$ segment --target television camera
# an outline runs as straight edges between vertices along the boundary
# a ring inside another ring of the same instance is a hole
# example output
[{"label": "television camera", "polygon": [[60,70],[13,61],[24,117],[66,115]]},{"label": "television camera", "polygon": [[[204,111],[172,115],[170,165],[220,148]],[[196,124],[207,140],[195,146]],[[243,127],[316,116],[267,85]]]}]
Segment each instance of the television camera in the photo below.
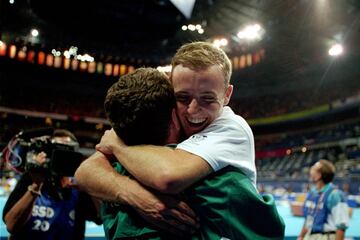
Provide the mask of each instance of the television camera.
[{"label": "television camera", "polygon": [[[57,142],[53,136],[54,132],[54,128],[41,128],[43,129],[38,129],[23,131],[20,132],[13,137],[3,151],[2,155],[6,162],[16,171],[20,173],[27,171],[31,172],[42,171],[53,176],[73,176],[77,168],[80,164],[83,158],[82,154],[78,152],[79,145],[76,139],[67,143]],[[47,153],[45,163],[41,165],[36,161],[36,156],[41,152]]]}]

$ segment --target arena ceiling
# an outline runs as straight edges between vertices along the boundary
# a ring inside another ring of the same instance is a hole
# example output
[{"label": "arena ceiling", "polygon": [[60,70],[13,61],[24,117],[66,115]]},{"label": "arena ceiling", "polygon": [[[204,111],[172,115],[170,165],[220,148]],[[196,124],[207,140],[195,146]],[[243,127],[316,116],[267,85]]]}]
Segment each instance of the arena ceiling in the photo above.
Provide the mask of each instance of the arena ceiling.
[{"label": "arena ceiling", "polygon": [[[239,90],[237,97],[265,93],[288,91],[301,86],[311,88],[314,82],[339,81],[339,74],[333,74],[336,69],[337,62],[327,54],[332,44],[339,43],[343,44],[345,53],[341,64],[341,71],[347,79],[359,77],[358,63],[360,50],[360,3],[356,0],[233,0],[196,0],[189,19],[169,0],[92,0],[54,0],[50,1],[34,0],[0,0],[0,19],[1,39],[27,43],[31,40],[29,36],[30,29],[37,28],[40,32],[38,40],[31,39],[36,44],[49,49],[76,46],[83,52],[87,52],[99,58],[115,58],[119,61],[135,63],[140,59],[145,60],[144,64],[155,66],[169,63],[171,56],[182,43],[197,40],[213,41],[217,37],[225,37],[230,42],[225,49],[230,56],[248,52],[254,49],[265,49],[265,61],[253,68],[235,72],[233,82]],[[236,35],[240,28],[253,23],[259,23],[266,32],[261,40],[254,42],[244,42],[238,39]],[[200,24],[205,32],[201,35],[196,31],[182,31],[182,25]]]}]

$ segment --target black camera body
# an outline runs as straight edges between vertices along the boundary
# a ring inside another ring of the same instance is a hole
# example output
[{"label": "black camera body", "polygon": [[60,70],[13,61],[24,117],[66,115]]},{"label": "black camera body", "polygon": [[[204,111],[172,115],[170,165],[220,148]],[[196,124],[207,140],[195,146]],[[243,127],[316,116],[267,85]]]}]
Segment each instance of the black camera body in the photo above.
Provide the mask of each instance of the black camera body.
[{"label": "black camera body", "polygon": [[[25,171],[30,172],[41,171],[47,174],[50,174],[54,176],[73,176],[76,170],[82,161],[83,157],[81,153],[77,152],[78,144],[63,144],[52,141],[52,137],[54,130],[50,127],[45,129],[38,129],[25,132],[21,132],[14,137],[7,147],[7,160],[13,168],[19,172],[23,172]],[[40,166],[36,160],[37,155],[43,151],[46,155],[46,162]]]}]

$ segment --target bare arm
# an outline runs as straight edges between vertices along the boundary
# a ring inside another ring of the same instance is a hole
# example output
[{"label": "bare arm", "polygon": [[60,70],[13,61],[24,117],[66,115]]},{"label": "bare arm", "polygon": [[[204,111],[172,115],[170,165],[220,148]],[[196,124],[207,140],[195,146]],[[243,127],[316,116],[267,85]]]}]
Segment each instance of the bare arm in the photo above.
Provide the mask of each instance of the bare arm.
[{"label": "bare arm", "polygon": [[337,229],[336,232],[336,240],[344,240],[345,236],[345,231],[340,229]]},{"label": "bare arm", "polygon": [[[26,192],[14,205],[6,214],[4,219],[7,229],[10,233],[14,233],[17,231],[15,230],[20,230],[27,222],[30,219],[32,211],[37,195],[29,191],[26,191]],[[40,191],[41,185],[34,183],[30,186],[33,190],[34,191]]]},{"label": "bare arm", "polygon": [[177,234],[179,230],[186,232],[192,232],[198,225],[195,219],[195,213],[190,209],[186,203],[175,199],[169,196],[165,196],[155,195],[136,181],[131,179],[116,172],[108,161],[104,154],[97,152],[83,162],[77,170],[75,174],[79,187],[94,196],[105,200],[114,201],[129,205],[135,209],[141,216],[150,222],[154,223],[161,228],[169,230]]},{"label": "bare arm", "polygon": [[98,150],[107,154],[114,154],[118,160],[129,172],[143,184],[162,192],[167,193],[176,193],[180,192],[213,171],[211,167],[205,160],[198,156],[182,150],[165,147],[148,145],[134,146],[127,146],[119,139],[114,131],[110,130],[111,131],[106,131],[101,141],[97,146]]},{"label": "bare arm", "polygon": [[[28,188],[28,189],[24,194],[11,208],[6,214],[4,218],[5,223],[7,227],[7,229],[10,233],[14,233],[19,230],[27,223],[31,216],[32,210],[34,206],[36,198],[40,195],[41,188],[45,179],[44,171],[37,171],[29,174],[32,180],[32,184]],[[39,165],[44,164],[46,159],[46,155],[43,151],[37,155],[35,159]]]},{"label": "bare arm", "polygon": [[[116,172],[107,159],[105,155],[99,152],[96,152],[82,163],[75,173],[75,177],[80,189],[97,198],[104,200],[116,202],[129,205],[136,208],[139,203],[142,199],[149,200],[154,198],[152,194],[137,182],[126,176],[123,176]],[[159,209],[165,208],[159,201],[158,203],[154,203],[154,205],[158,205]],[[142,196],[142,198],[136,197],[134,196]]]},{"label": "bare arm", "polygon": [[128,177],[118,174],[103,154],[99,152],[96,152],[82,163],[75,173],[75,177],[80,189],[85,191],[89,194],[97,198],[104,200],[122,203],[127,203],[126,199],[127,197],[127,190],[131,187],[132,181]]},{"label": "bare arm", "polygon": [[297,239],[298,240],[302,240],[305,236],[308,230],[305,225],[305,223]]}]

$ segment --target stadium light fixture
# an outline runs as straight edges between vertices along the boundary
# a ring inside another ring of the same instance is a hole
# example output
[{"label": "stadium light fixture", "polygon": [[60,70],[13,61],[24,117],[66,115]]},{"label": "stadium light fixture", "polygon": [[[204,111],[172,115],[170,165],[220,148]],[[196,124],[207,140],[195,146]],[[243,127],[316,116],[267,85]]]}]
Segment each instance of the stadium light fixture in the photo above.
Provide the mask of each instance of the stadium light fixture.
[{"label": "stadium light fixture", "polygon": [[335,44],[329,49],[328,54],[331,56],[338,56],[342,54],[343,52],[343,46],[340,44]]},{"label": "stadium light fixture", "polygon": [[218,47],[224,47],[228,45],[228,40],[225,38],[221,38],[219,39],[215,39],[213,40],[213,44]]},{"label": "stadium light fixture", "polygon": [[204,33],[204,29],[203,29],[201,24],[187,24],[189,25],[184,25],[180,28],[184,31],[188,31],[186,30],[192,31],[196,31],[200,34],[203,34]]},{"label": "stadium light fixture", "polygon": [[57,49],[52,49],[51,53],[56,57],[57,57],[61,56],[61,52],[56,50]]},{"label": "stadium light fixture", "polygon": [[237,33],[237,37],[242,40],[247,40],[252,41],[257,40],[261,40],[264,33],[264,29],[258,24],[253,24],[251,25],[245,26],[242,30]]},{"label": "stadium light fixture", "polygon": [[65,57],[65,58],[69,59],[71,55],[70,54],[68,50],[65,50],[63,54]]},{"label": "stadium light fixture", "polygon": [[39,33],[40,32],[36,29],[32,29],[31,32],[31,36],[36,37],[38,37]]},{"label": "stadium light fixture", "polygon": [[191,24],[190,25],[189,23],[188,28],[190,31],[195,31],[196,29],[195,25]]},{"label": "stadium light fixture", "polygon": [[228,45],[228,40],[226,38],[222,38],[221,40],[220,38],[220,43],[223,47],[224,46]]}]

